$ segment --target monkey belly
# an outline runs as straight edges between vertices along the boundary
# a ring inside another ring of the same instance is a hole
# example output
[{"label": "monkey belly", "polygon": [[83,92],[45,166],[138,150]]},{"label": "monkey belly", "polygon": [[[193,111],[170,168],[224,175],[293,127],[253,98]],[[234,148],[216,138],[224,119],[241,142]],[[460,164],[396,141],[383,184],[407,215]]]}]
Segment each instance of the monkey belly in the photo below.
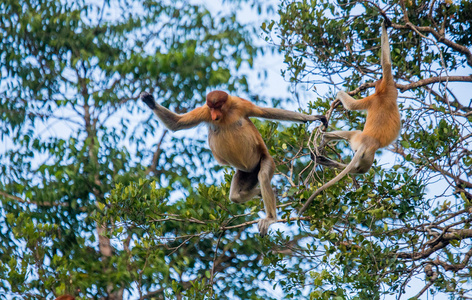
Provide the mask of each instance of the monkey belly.
[{"label": "monkey belly", "polygon": [[222,130],[218,132],[209,132],[209,142],[210,148],[216,160],[221,164],[226,165],[230,165],[238,169],[246,172],[250,172],[259,165],[261,157],[261,144],[262,138],[259,139],[251,132],[242,129],[238,131],[226,131]]}]

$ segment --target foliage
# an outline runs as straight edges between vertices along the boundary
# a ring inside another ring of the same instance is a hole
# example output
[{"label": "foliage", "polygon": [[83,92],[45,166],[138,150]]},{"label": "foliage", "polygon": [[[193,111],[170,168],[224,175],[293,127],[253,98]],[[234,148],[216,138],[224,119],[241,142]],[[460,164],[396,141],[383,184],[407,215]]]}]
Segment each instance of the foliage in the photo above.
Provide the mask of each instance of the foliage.
[{"label": "foliage", "polygon": [[[472,65],[469,36],[472,29],[472,6],[469,1],[394,1],[376,3],[369,1],[283,1],[279,8],[280,20],[263,24],[267,41],[280,45],[287,65],[286,78],[296,84],[307,82],[315,86],[324,83],[341,89],[372,92],[375,80],[380,79],[380,27],[385,14],[393,23],[389,31],[395,80],[400,91],[399,104],[402,112],[403,128],[398,141],[385,150],[395,155],[383,156],[381,160],[392,161],[384,167],[376,166],[366,176],[348,178],[316,199],[312,209],[305,214],[311,218],[309,226],[302,234],[310,236],[291,248],[293,254],[314,266],[309,276],[300,273],[298,268],[291,269],[292,285],[280,286],[288,292],[312,282],[310,297],[318,299],[337,298],[376,299],[389,294],[399,298],[425,295],[428,290],[430,294],[446,293],[456,300],[471,297],[471,279],[472,232],[469,228],[472,215],[471,172],[472,112],[470,95],[465,92],[466,85],[472,83],[470,72]],[[331,120],[331,131],[338,128],[363,129],[363,113],[339,110]],[[286,270],[285,260],[273,256],[271,262],[276,268]],[[328,108],[331,93],[320,99],[313,105]],[[320,184],[330,179],[334,175],[324,170]],[[334,148],[341,153],[347,145],[341,143]],[[422,282],[422,286],[409,287],[410,282]]]},{"label": "foliage", "polygon": [[[190,5],[185,1],[104,1],[96,4],[92,1],[6,1],[0,3],[0,86],[1,146],[0,197],[2,201],[0,245],[0,298],[42,299],[67,293],[85,298],[121,299],[128,292],[180,295],[182,288],[197,284],[181,276],[202,276],[207,260],[201,265],[185,251],[167,251],[158,240],[152,241],[152,221],[167,211],[165,198],[172,188],[188,194],[198,182],[206,182],[206,174],[188,167],[197,156],[209,172],[214,172],[203,137],[185,139],[167,134],[144,106],[134,101],[142,90],[152,91],[163,104],[179,112],[184,112],[202,103],[209,87],[244,92],[248,88],[246,76],[241,70],[250,68],[261,49],[252,45],[253,33],[235,19],[241,1],[227,2],[229,13],[212,13],[201,4]],[[185,224],[165,222],[166,228],[159,228],[164,235],[170,235],[172,231],[185,229]],[[124,199],[127,191],[150,181],[145,178],[154,178],[154,189],[130,190],[134,198]],[[211,240],[207,239],[198,255],[212,257]],[[253,288],[237,291],[244,298],[254,294]],[[117,191],[123,191],[118,208],[114,206]],[[123,230],[123,225],[132,221],[140,224]],[[185,202],[176,202],[191,209],[190,198]],[[149,196],[140,198],[135,195],[149,191]],[[195,208],[188,215],[196,214],[201,209]],[[115,233],[126,236],[122,240],[115,237]],[[189,274],[184,270],[190,266],[194,269]],[[201,198],[193,198],[202,206]]]},{"label": "foliage", "polygon": [[[277,174],[273,182],[279,196],[278,215],[284,225],[272,225],[269,238],[259,238],[256,223],[263,204],[258,198],[244,204],[234,204],[227,199],[233,170],[216,166],[206,144],[203,128],[194,129],[187,135],[167,132],[141,103],[134,101],[142,90],[152,91],[161,104],[181,114],[201,104],[208,89],[218,88],[245,94],[250,90],[243,69],[251,68],[261,49],[253,45],[255,35],[236,13],[245,5],[245,1],[224,1],[229,13],[212,13],[202,5],[190,5],[185,1],[105,1],[100,7],[87,1],[5,1],[0,4],[0,109],[2,136],[0,183],[1,210],[0,217],[0,299],[15,297],[22,299],[42,299],[68,293],[84,299],[273,299],[277,298],[346,299],[379,299],[391,294],[398,298],[445,293],[456,299],[472,298],[471,290],[471,169],[472,109],[463,87],[471,82],[470,70],[472,63],[470,47],[472,5],[466,1],[392,1],[387,4],[368,1],[282,1],[279,7],[280,20],[262,23],[267,41],[280,47],[287,65],[284,76],[296,86],[302,83],[317,88],[322,84],[369,94],[381,73],[379,62],[380,26],[383,12],[393,21],[390,36],[394,74],[399,86],[403,126],[398,142],[384,150],[372,169],[364,176],[348,176],[314,200],[314,204],[300,220],[294,211],[320,186],[338,172],[314,166],[309,157],[314,135],[305,124],[282,126],[277,123],[254,120],[277,164]],[[330,129],[362,129],[365,115],[338,109],[331,118]],[[305,113],[328,110],[334,90],[312,102]],[[345,144],[337,143],[330,155],[337,160],[351,156]],[[251,7],[257,8],[261,2],[249,1]]]}]

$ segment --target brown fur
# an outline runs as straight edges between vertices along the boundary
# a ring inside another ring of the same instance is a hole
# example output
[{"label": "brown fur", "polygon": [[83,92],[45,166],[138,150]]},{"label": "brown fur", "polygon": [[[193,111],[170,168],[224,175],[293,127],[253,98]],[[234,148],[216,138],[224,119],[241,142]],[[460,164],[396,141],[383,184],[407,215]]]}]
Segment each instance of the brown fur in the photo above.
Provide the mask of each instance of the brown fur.
[{"label": "brown fur", "polygon": [[382,24],[381,49],[381,61],[383,73],[382,79],[376,82],[374,94],[359,100],[356,100],[343,91],[338,92],[336,100],[340,100],[345,108],[349,110],[367,110],[367,116],[363,131],[338,131],[325,133],[323,139],[323,145],[331,140],[336,140],[343,139],[349,141],[351,148],[356,152],[352,160],[347,166],[323,157],[314,158],[317,162],[328,167],[343,168],[345,169],[333,179],[318,189],[307,201],[299,212],[300,216],[305,211],[316,196],[326,189],[333,185],[349,173],[364,173],[368,171],[373,163],[376,151],[380,148],[386,147],[396,139],[400,131],[401,124],[397,101],[398,92],[396,88],[392,73],[390,54],[390,49],[385,24]]},{"label": "brown fur", "polygon": [[[305,122],[319,120],[326,122],[326,117],[317,115],[312,116],[280,109],[259,107],[248,101],[221,91],[212,91],[207,95],[206,104],[186,114],[178,115],[156,103],[150,94],[143,92],[140,97],[154,112],[163,123],[170,129],[174,131],[193,127],[203,122],[208,124],[209,130],[208,138],[210,147],[215,158],[221,165],[231,165],[237,169],[232,181],[229,198],[234,202],[239,203],[251,200],[255,196],[261,194],[263,199],[266,214],[266,218],[259,221],[258,227],[261,235],[267,234],[268,227],[277,220],[276,211],[276,198],[270,183],[275,170],[275,165],[259,132],[252,122],[248,117],[259,117],[271,119]],[[260,189],[256,187],[258,182],[260,185]]]},{"label": "brown fur", "polygon": [[227,100],[229,95],[225,92],[221,91],[213,91],[209,93],[208,92],[206,99],[206,104],[211,108],[218,108],[222,106]]}]

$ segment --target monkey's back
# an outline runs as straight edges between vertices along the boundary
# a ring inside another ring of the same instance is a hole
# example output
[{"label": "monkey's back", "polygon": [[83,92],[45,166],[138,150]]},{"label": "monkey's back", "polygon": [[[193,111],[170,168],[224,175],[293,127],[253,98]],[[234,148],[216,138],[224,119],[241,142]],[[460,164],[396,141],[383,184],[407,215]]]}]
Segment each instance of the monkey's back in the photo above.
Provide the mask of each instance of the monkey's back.
[{"label": "monkey's back", "polygon": [[381,148],[385,147],[392,143],[399,135],[401,124],[400,116],[396,99],[397,99],[397,89],[389,91],[387,95],[379,95],[376,101],[372,101],[372,103],[368,110],[366,121],[363,133],[378,140]]}]

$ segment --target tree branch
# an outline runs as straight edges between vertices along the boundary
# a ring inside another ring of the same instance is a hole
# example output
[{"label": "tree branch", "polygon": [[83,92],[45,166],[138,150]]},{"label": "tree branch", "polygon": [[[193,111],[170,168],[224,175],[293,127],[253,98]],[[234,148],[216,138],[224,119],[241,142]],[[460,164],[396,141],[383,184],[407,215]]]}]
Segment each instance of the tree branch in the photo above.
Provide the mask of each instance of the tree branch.
[{"label": "tree branch", "polygon": [[156,172],[157,167],[157,163],[158,163],[161,151],[161,145],[168,131],[169,130],[165,129],[158,143],[157,148],[153,155],[151,166],[150,166],[146,169],[145,174],[147,175],[151,172]]},{"label": "tree branch", "polygon": [[[472,229],[462,229],[460,230],[456,230],[452,232],[444,234],[442,238],[433,246],[427,249],[420,252],[413,252],[409,253],[405,252],[396,253],[396,257],[406,259],[416,260],[423,259],[428,257],[435,252],[449,245],[450,241],[455,240],[462,240],[468,238],[472,238]],[[472,254],[472,250],[471,249],[466,255],[467,262]],[[457,265],[462,267],[462,263]]]},{"label": "tree branch", "polygon": [[42,202],[38,202],[25,200],[21,198],[7,193],[2,191],[0,191],[0,196],[5,196],[3,197],[7,198],[23,203],[28,204],[33,204],[39,206],[58,206],[67,207],[70,205],[67,203],[62,203]]},{"label": "tree branch", "polygon": [[[432,162],[430,162],[431,169],[440,173],[445,176],[450,178],[453,179],[456,184],[466,188],[472,188],[472,182],[469,182],[441,168],[436,164]],[[388,150],[401,155],[401,156],[406,158],[407,154],[405,153],[403,148],[402,148],[398,145],[393,146],[395,147],[389,147]],[[420,162],[418,158],[413,158],[412,161],[417,164],[422,165],[421,160]]]},{"label": "tree branch", "polygon": [[468,75],[470,76],[445,76],[433,77],[417,81],[406,85],[396,84],[396,86],[402,93],[408,90],[427,85],[435,83],[446,82],[471,82],[472,84],[472,75]]},{"label": "tree branch", "polygon": [[472,67],[472,53],[468,48],[464,46],[447,39],[441,34],[434,30],[433,28],[425,26],[414,26],[411,22],[407,21],[405,25],[397,24],[392,23],[392,27],[396,29],[409,29],[416,30],[420,32],[426,32],[432,34],[437,41],[446,45],[458,52],[465,55],[468,65]]},{"label": "tree branch", "polygon": [[[472,74],[467,76],[441,76],[424,79],[405,85],[396,83],[396,87],[402,92],[416,88],[421,87],[435,83],[448,82],[472,82]],[[348,92],[349,95],[355,95],[360,92],[366,90],[366,89],[375,87],[375,82],[368,82],[364,83],[357,88],[353,90]]]},{"label": "tree branch", "polygon": [[[232,226],[224,226],[220,227],[220,230],[226,230],[238,228],[243,227],[254,224],[259,222],[259,220],[255,220],[247,222]],[[286,223],[290,221],[305,220],[310,220],[313,218],[309,217],[292,217],[287,220],[288,219],[281,219],[277,220],[277,223]]]},{"label": "tree branch", "polygon": [[413,299],[419,299],[420,296],[431,287],[432,284],[436,281],[438,277],[438,273],[436,272],[434,272],[432,276],[429,278],[429,282],[423,288]]},{"label": "tree branch", "polygon": [[449,264],[445,262],[441,261],[438,260],[440,259],[437,259],[433,262],[435,263],[442,266],[446,271],[451,271],[455,272],[464,269],[467,265],[472,255],[472,249],[471,249],[465,254],[464,258],[461,263],[455,264]]}]

